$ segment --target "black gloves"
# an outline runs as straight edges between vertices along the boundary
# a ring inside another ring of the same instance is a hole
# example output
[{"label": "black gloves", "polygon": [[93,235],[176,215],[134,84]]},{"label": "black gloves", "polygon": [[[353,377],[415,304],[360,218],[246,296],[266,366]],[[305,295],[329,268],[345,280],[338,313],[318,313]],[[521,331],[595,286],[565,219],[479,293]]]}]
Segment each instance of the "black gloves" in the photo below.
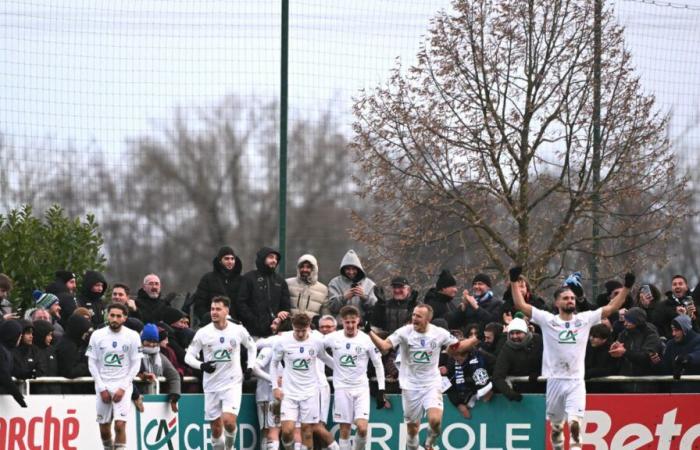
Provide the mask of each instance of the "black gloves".
[{"label": "black gloves", "polygon": [[373,289],[374,294],[377,299],[377,303],[384,303],[386,300],[385,292],[383,288],[375,285]]},{"label": "black gloves", "polygon": [[206,362],[204,362],[200,365],[200,369],[204,372],[212,374],[216,369],[215,364],[217,363],[210,361]]},{"label": "black gloves", "polygon": [[370,333],[372,325],[371,325],[370,321],[366,318],[363,325],[363,331],[368,334]]},{"label": "black gloves", "polygon": [[504,394],[509,401],[521,402],[523,398],[523,395],[520,393],[514,391],[511,393]]},{"label": "black gloves", "polygon": [[511,282],[514,282],[519,281],[518,280],[521,275],[524,269],[520,266],[516,266],[509,269],[509,278]]},{"label": "black gloves", "polygon": [[674,358],[673,363],[673,378],[676,380],[680,380],[681,376],[689,362],[689,357],[686,355],[679,355]]},{"label": "black gloves", "polygon": [[17,394],[13,394],[13,397],[18,404],[23,408],[26,408],[27,406],[26,402],[25,402],[24,398],[21,393],[15,393]]},{"label": "black gloves", "polygon": [[179,400],[181,396],[180,394],[176,393],[170,393],[167,398],[169,403],[177,403]]},{"label": "black gloves", "polygon": [[378,390],[376,397],[376,401],[377,409],[382,409],[384,408],[386,399],[385,398],[385,390]]},{"label": "black gloves", "polygon": [[528,381],[531,383],[535,383],[538,381],[539,375],[540,374],[530,374],[528,377]]},{"label": "black gloves", "polygon": [[625,275],[624,280],[624,285],[627,289],[631,289],[635,282],[635,277],[634,273],[629,272]]}]

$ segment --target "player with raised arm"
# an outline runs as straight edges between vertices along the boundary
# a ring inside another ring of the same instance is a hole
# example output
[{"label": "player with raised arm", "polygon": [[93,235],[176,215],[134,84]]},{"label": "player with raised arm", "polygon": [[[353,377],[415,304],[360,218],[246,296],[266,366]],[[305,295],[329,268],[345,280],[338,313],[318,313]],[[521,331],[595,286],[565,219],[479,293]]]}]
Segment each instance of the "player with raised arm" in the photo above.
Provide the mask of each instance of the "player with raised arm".
[{"label": "player with raised arm", "polygon": [[340,309],[339,313],[344,328],[325,336],[324,342],[325,348],[331,351],[334,363],[333,372],[333,383],[335,391],[333,410],[333,421],[339,424],[340,434],[339,444],[340,450],[351,450],[350,437],[352,423],[356,424],[356,430],[354,450],[365,450],[370,408],[370,397],[369,380],[367,376],[368,363],[371,359],[374,366],[378,383],[377,408],[382,409],[385,405],[385,375],[380,353],[369,337],[358,329],[360,318],[360,312],[355,306],[347,305]]},{"label": "player with raised arm", "polygon": [[365,323],[365,331],[380,351],[385,354],[393,348],[398,347],[401,360],[399,371],[399,384],[402,391],[402,403],[408,435],[407,450],[417,450],[419,446],[418,431],[423,414],[427,414],[429,427],[428,436],[424,444],[425,450],[432,450],[440,437],[443,408],[443,396],[441,386],[442,379],[438,367],[441,349],[445,347],[448,354],[453,356],[466,353],[478,344],[478,339],[474,337],[459,341],[446,330],[431,324],[433,310],[430,305],[420,304],[413,309],[412,323],[399,328],[386,339],[382,339],[372,331],[369,321]]},{"label": "player with raised arm", "polygon": [[[547,379],[546,394],[546,413],[551,425],[551,441],[553,450],[563,450],[564,446],[563,424],[568,420],[570,433],[570,450],[581,450],[581,437],[586,398],[586,387],[584,382],[586,349],[590,328],[615,312],[622,306],[635,280],[634,274],[629,273],[625,275],[624,288],[606,306],[576,314],[576,296],[569,286],[564,286],[557,289],[554,294],[555,305],[560,313],[557,315],[541,310],[526,303],[519,289],[512,289],[514,306],[525,314],[541,328],[543,337],[543,354],[542,375]],[[514,267],[509,270],[510,282],[516,282],[522,273],[522,267]]]},{"label": "player with raised arm", "polygon": [[[185,361],[189,366],[203,371],[203,380],[205,419],[211,423],[211,443],[214,450],[233,449],[237,428],[236,424],[241,402],[243,377],[240,360],[240,347],[245,345],[248,355],[246,372],[253,371],[257,354],[256,345],[244,326],[227,321],[231,300],[223,296],[212,297],[210,309],[211,322],[197,331],[186,353]],[[200,351],[203,356],[203,361],[199,360]]]},{"label": "player with raised arm", "polygon": [[[92,332],[86,352],[90,372],[95,381],[97,418],[104,450],[126,450],[126,421],[130,413],[131,401],[132,381],[139,371],[142,357],[140,337],[138,333],[123,326],[127,319],[128,309],[124,304],[112,303],[107,307],[107,316],[108,326]],[[113,443],[111,432],[112,421],[114,421],[115,438]]]},{"label": "player with raised arm", "polygon": [[[332,368],[334,362],[325,352],[322,339],[310,333],[310,319],[305,313],[297,313],[292,319],[293,332],[282,333],[274,345],[270,373],[274,398],[281,402],[280,410],[282,447],[286,450],[291,450],[294,445],[294,432],[297,421],[301,423],[302,450],[313,448],[313,429],[321,421],[319,413],[319,395],[320,385],[316,365],[323,363]],[[332,441],[326,449],[338,450],[338,444]],[[281,374],[282,384],[278,385],[278,378]],[[284,362],[284,368],[280,368],[280,362]]]}]

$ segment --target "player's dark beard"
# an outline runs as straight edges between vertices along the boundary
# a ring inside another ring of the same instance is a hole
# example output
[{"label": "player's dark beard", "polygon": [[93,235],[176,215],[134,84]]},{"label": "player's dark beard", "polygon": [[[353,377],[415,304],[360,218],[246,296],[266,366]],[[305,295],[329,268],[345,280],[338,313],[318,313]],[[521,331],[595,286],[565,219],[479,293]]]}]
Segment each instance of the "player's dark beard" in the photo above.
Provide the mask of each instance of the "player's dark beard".
[{"label": "player's dark beard", "polygon": [[564,313],[571,314],[576,312],[576,309],[575,305],[573,306],[566,306],[562,308],[562,310]]},{"label": "player's dark beard", "polygon": [[109,325],[110,329],[114,331],[119,331],[122,326],[123,325],[116,322],[110,322]]}]

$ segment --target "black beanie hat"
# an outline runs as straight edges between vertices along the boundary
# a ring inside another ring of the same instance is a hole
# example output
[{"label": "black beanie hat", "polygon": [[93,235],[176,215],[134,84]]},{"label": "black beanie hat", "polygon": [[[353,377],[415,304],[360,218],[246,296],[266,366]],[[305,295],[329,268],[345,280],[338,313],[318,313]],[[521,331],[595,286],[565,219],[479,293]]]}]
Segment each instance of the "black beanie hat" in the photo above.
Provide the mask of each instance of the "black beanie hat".
[{"label": "black beanie hat", "polygon": [[233,250],[230,246],[222,246],[218,251],[217,255],[217,259],[221,259],[223,257],[227,255],[230,255],[235,256],[235,252]]},{"label": "black beanie hat", "polygon": [[437,280],[436,284],[436,288],[439,290],[448,287],[456,286],[457,284],[456,280],[450,272],[449,270],[443,269],[440,273]]},{"label": "black beanie hat", "polygon": [[72,279],[75,279],[76,277],[74,273],[70,271],[66,270],[59,270],[54,273],[56,274],[55,275],[56,279],[60,280],[64,283],[66,283]]},{"label": "black beanie hat", "polygon": [[615,290],[623,287],[622,283],[616,280],[608,280],[604,285],[607,295],[610,296]]},{"label": "black beanie hat", "polygon": [[172,307],[163,307],[161,314],[163,321],[169,325],[178,321],[187,315],[180,310]]},{"label": "black beanie hat", "polygon": [[480,273],[476,275],[472,281],[472,285],[477,282],[481,282],[487,285],[489,288],[492,287],[492,281],[490,277],[486,274],[482,273]]}]

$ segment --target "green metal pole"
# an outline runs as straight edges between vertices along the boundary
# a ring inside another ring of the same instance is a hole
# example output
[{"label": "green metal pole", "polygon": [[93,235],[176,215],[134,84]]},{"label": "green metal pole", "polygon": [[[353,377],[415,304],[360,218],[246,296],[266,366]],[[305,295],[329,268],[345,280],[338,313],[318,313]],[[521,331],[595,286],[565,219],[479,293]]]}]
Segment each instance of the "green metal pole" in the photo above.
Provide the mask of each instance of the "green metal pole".
[{"label": "green metal pole", "polygon": [[281,62],[280,85],[280,134],[279,139],[280,143],[279,164],[279,250],[281,255],[280,268],[280,274],[285,275],[286,245],[286,217],[287,195],[287,153],[288,89],[288,49],[289,27],[289,0],[282,0],[281,35]]},{"label": "green metal pole", "polygon": [[594,50],[593,73],[593,153],[591,162],[593,195],[592,200],[593,216],[592,231],[592,252],[590,266],[590,272],[592,287],[592,299],[597,299],[599,282],[598,265],[598,255],[600,251],[600,197],[599,192],[601,161],[601,131],[600,127],[601,113],[601,72],[602,32],[601,28],[602,16],[602,6],[603,0],[595,0],[594,9]]}]

